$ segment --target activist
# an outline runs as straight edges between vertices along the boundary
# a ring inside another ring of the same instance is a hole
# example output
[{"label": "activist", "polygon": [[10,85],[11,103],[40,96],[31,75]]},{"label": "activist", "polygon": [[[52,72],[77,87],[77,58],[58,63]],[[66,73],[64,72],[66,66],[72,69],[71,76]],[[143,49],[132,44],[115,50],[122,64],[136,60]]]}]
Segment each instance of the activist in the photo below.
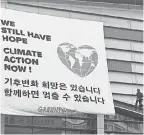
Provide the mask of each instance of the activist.
[{"label": "activist", "polygon": [[143,97],[143,93],[140,92],[140,89],[137,89],[136,98],[136,102],[135,104],[136,108],[139,102],[139,104],[140,109],[143,105],[142,104]]}]

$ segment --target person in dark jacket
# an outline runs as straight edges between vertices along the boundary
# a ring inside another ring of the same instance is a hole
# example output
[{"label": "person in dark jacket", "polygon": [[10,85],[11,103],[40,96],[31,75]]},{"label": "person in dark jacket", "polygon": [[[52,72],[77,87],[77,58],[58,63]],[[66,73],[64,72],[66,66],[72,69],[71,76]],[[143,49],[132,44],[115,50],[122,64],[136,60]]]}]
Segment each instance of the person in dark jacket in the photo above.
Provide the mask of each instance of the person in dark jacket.
[{"label": "person in dark jacket", "polygon": [[136,101],[135,106],[138,106],[138,102],[139,103],[139,107],[140,107],[144,106],[142,104],[143,97],[143,93],[140,92],[140,89],[137,89],[136,97]]}]

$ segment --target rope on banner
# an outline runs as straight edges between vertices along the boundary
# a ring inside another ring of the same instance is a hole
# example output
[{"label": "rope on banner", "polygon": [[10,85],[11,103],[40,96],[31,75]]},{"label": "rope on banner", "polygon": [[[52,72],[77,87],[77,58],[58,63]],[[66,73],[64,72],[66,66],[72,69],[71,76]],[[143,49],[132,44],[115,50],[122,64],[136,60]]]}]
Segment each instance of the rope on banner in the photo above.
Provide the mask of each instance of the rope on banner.
[{"label": "rope on banner", "polygon": [[[133,54],[132,50],[133,52],[133,47],[130,39],[129,38],[131,53],[130,51],[131,56],[131,60],[132,62],[133,61]],[[130,12],[130,19],[131,19],[132,18],[131,15],[131,8],[129,4],[128,7],[128,8]],[[131,30],[132,29],[131,24],[131,20],[130,20],[129,21],[129,30]],[[134,84],[132,74],[131,77],[132,85]],[[134,87],[132,86],[132,96],[134,93]],[[133,68],[135,65],[133,67],[133,65],[131,61],[131,67],[133,73]],[[132,102],[133,104],[133,100],[132,98]],[[135,73],[135,68],[134,71]]]},{"label": "rope on banner", "polygon": [[[138,79],[135,74],[135,81],[136,81],[136,83],[138,84]],[[136,5],[136,0],[134,0],[134,5]],[[136,72],[136,63],[134,68]],[[135,60],[135,55],[134,55],[134,60]],[[133,47],[134,47],[134,46]],[[134,48],[133,48],[134,49]],[[139,88],[139,87],[138,87]]]}]

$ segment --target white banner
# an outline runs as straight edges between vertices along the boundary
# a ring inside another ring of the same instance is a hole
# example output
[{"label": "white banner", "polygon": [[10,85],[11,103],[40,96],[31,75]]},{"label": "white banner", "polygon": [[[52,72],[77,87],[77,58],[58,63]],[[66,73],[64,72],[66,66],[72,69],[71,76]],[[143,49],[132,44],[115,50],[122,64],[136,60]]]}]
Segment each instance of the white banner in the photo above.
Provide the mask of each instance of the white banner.
[{"label": "white banner", "polygon": [[1,51],[2,83],[1,94],[2,102],[1,113],[17,115],[55,115],[72,114],[80,112],[82,113],[101,114],[114,114],[115,112],[113,102],[112,94],[109,81],[104,40],[103,27],[103,23],[99,22],[57,17],[46,15],[41,15],[5,9],[1,9],[2,16],[1,21]]}]

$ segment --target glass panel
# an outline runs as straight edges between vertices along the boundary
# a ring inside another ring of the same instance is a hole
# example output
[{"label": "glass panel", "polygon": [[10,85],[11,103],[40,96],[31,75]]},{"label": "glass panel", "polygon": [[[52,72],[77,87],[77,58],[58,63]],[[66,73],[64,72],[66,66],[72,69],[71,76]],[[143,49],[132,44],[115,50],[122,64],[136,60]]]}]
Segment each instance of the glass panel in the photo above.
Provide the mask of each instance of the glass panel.
[{"label": "glass panel", "polygon": [[5,130],[4,134],[32,134],[32,128],[18,127],[11,127],[5,126]]},{"label": "glass panel", "polygon": [[113,131],[113,125],[108,125],[108,129],[109,131]]},{"label": "glass panel", "polygon": [[119,132],[123,130],[117,126],[114,126],[116,132],[117,131]]},{"label": "glass panel", "polygon": [[127,116],[120,114],[116,113],[113,117],[113,115],[105,115],[105,119],[111,119],[109,120],[113,119],[120,120],[126,120],[137,121],[139,120],[128,116]]},{"label": "glass panel", "polygon": [[66,131],[66,134],[81,134],[80,131]]},{"label": "glass panel", "polygon": [[[40,116],[42,117],[36,116],[30,117],[24,116],[20,116],[6,115],[5,118],[5,123],[6,127],[5,129],[5,133],[23,134],[27,134],[31,133],[36,134],[60,134],[64,133],[81,134],[92,134],[96,133],[97,125],[97,120],[96,116],[89,116],[85,115],[81,116],[70,116],[75,118],[64,117],[58,118],[59,117],[54,117]],[[82,118],[77,118],[77,117],[81,117]],[[58,128],[59,130],[56,129]],[[63,128],[62,130],[60,129]],[[93,128],[93,132],[92,130]],[[90,118],[92,119],[89,119]],[[55,129],[52,129],[53,128]],[[65,128],[67,129],[64,129]]]},{"label": "glass panel", "polygon": [[5,120],[5,124],[12,125],[26,126],[32,125],[32,117],[24,116],[18,116],[14,115],[16,116],[12,115],[6,115]]},{"label": "glass panel", "polygon": [[142,133],[143,131],[143,124],[136,123],[132,122],[119,122],[121,121],[117,122],[114,122],[106,121],[105,124],[104,128],[105,126],[105,132],[108,131],[124,132],[133,133]]},{"label": "glass panel", "polygon": [[33,134],[62,134],[62,130],[51,129],[41,128],[33,128]]}]

